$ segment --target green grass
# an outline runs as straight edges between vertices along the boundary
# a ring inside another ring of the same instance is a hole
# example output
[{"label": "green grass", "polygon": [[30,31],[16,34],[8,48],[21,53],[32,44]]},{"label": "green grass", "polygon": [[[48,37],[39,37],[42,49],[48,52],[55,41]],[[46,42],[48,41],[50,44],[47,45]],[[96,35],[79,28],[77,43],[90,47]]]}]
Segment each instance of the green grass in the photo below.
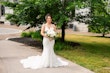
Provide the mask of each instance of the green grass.
[{"label": "green grass", "polygon": [[[68,59],[76,63],[93,71],[96,73],[110,73],[110,38],[94,37],[86,36],[74,35],[70,34],[72,35],[66,35],[66,42],[61,42],[59,38],[57,38],[56,39],[55,47],[53,48],[55,48],[55,52],[59,55]],[[23,37],[30,37],[35,40],[39,40],[42,41],[42,38],[39,32],[35,32],[31,31],[29,32],[24,32],[20,35]],[[81,45],[77,45],[78,42]],[[57,36],[59,37],[59,35]],[[75,46],[76,45],[78,46]]]},{"label": "green grass", "polygon": [[69,45],[68,48],[68,49],[59,50],[55,50],[57,54],[62,56],[76,63],[89,69],[95,72],[96,73],[110,73],[110,38],[94,37],[86,36],[74,35],[70,34],[72,35],[66,35],[66,39],[67,41],[71,41],[76,42],[81,44],[81,46],[73,47],[73,49],[69,49]]}]

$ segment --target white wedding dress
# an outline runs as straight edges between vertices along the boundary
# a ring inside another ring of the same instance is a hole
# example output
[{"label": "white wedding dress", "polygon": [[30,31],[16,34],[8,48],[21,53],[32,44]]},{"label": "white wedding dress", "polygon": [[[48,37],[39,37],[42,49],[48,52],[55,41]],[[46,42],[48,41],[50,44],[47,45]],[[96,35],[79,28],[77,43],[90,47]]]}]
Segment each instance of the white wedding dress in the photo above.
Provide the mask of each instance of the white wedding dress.
[{"label": "white wedding dress", "polygon": [[[41,56],[37,55],[38,56],[31,56],[25,59],[20,60],[20,63],[23,64],[24,69],[25,68],[37,69],[47,67],[56,67],[69,65],[67,64],[69,63],[62,60],[60,59],[62,58],[58,58],[54,52],[54,46],[55,40],[51,40],[50,42],[49,38],[43,37],[43,51]],[[45,31],[51,30],[55,30],[54,29],[53,27],[49,28],[46,26],[45,27]]]}]

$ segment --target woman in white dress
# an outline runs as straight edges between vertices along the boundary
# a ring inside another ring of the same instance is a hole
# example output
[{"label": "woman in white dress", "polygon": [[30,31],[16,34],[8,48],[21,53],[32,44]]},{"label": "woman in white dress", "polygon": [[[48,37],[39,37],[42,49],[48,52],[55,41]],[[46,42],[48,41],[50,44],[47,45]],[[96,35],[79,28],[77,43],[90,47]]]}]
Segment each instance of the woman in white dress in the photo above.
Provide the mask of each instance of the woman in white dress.
[{"label": "woman in white dress", "polygon": [[19,62],[22,63],[24,68],[28,68],[35,69],[47,67],[55,67],[64,66],[68,65],[68,62],[63,61],[59,58],[58,58],[54,52],[54,48],[55,40],[53,38],[49,38],[46,34],[45,32],[48,31],[56,31],[56,26],[50,22],[52,22],[52,20],[51,16],[52,15],[48,14],[45,16],[46,22],[46,24],[43,24],[41,30],[41,34],[43,37],[43,51],[41,56],[37,55],[39,56],[31,56],[25,59],[23,59]]}]

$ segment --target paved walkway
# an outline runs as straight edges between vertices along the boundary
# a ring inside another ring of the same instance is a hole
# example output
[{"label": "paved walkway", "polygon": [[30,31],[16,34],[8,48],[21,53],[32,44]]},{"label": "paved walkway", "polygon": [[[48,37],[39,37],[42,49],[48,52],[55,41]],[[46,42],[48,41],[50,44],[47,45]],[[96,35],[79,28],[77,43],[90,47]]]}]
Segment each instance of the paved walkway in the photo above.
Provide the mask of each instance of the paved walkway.
[{"label": "paved walkway", "polygon": [[[12,38],[12,35],[5,35],[6,37],[1,39],[0,42],[0,73],[95,73],[91,71],[72,62],[67,60],[63,58],[61,59],[68,61],[69,63],[69,65],[65,67],[51,68],[45,68],[33,70],[31,69],[24,69],[22,65],[21,65],[19,61],[24,58],[28,57],[29,56],[37,55],[41,55],[41,49],[35,48],[36,47],[27,46],[21,43],[11,41],[7,40],[3,40],[6,38],[11,36]],[[19,35],[13,34],[13,37],[19,37]]]},{"label": "paved walkway", "polygon": [[[21,60],[19,59],[27,58],[25,57],[36,55],[41,55],[41,50],[33,47],[27,46],[23,44],[7,40],[1,40],[0,43],[0,73],[93,73],[93,72],[87,69],[76,64],[71,62],[72,61],[65,60],[68,61],[69,63],[69,65],[65,67],[53,68],[44,68],[35,70],[29,69],[24,69],[22,65],[21,65],[19,61]],[[62,58],[64,60],[66,59]]]},{"label": "paved walkway", "polygon": [[9,28],[1,28],[0,26],[0,35],[9,34],[13,34],[23,32],[21,30]]}]

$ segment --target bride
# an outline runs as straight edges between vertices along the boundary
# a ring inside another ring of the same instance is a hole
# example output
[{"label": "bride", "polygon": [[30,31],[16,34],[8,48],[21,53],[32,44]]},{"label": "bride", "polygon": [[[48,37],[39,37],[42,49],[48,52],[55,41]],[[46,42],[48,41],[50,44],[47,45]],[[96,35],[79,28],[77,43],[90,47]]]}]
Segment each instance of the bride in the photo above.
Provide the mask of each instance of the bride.
[{"label": "bride", "polygon": [[55,40],[54,39],[47,36],[45,32],[48,31],[55,31],[56,33],[56,26],[50,22],[52,22],[52,20],[51,16],[52,15],[48,14],[45,16],[46,22],[46,24],[43,24],[41,30],[41,34],[43,37],[43,51],[41,56],[37,55],[39,56],[31,56],[25,59],[20,60],[20,63],[23,64],[24,69],[25,68],[37,69],[47,67],[55,67],[64,66],[68,65],[68,62],[63,61],[59,58],[58,58],[54,52],[54,48]]}]

